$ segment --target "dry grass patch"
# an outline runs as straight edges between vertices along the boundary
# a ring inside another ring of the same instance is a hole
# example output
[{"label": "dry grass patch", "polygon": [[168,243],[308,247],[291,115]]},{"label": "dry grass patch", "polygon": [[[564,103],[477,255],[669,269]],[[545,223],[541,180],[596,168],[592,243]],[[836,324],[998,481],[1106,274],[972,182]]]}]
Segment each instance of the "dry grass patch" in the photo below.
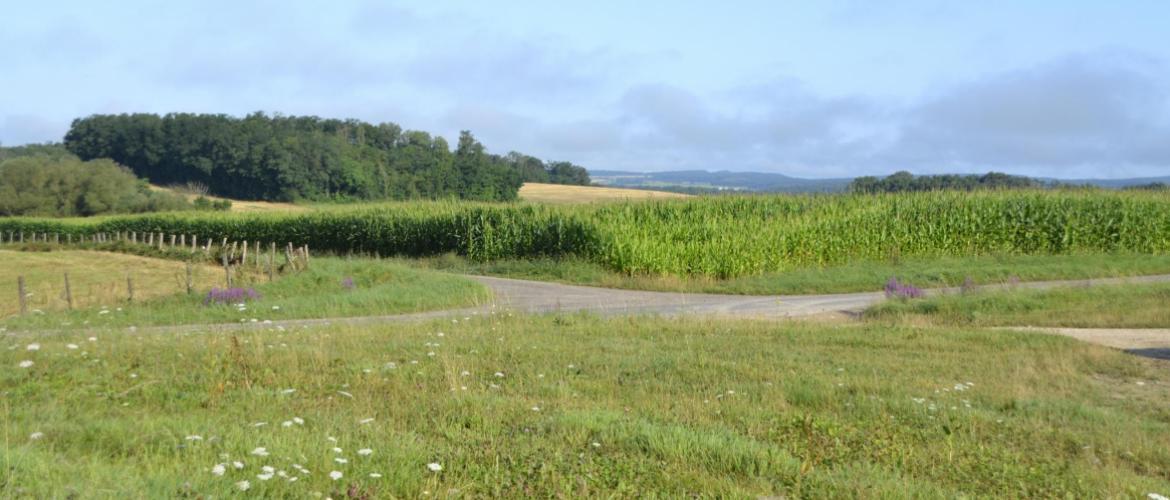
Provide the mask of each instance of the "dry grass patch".
[{"label": "dry grass patch", "polygon": [[582,186],[536,183],[525,183],[520,190],[519,195],[522,200],[545,203],[584,203],[602,201],[611,201],[676,198],[685,198],[691,196],[687,194],[658,191],[589,186]]},{"label": "dry grass patch", "polygon": [[[62,310],[68,307],[65,297],[64,273],[69,272],[74,306],[80,308],[121,304],[127,300],[127,276],[133,278],[135,299],[139,300],[185,292],[185,263],[114,253],[83,251],[34,252],[0,251],[0,286],[5,289],[0,304],[0,318],[19,313],[17,283],[19,275],[25,278],[28,308],[44,311]],[[197,289],[206,289],[221,282],[224,274],[217,268],[205,265],[193,265],[193,279]]]}]

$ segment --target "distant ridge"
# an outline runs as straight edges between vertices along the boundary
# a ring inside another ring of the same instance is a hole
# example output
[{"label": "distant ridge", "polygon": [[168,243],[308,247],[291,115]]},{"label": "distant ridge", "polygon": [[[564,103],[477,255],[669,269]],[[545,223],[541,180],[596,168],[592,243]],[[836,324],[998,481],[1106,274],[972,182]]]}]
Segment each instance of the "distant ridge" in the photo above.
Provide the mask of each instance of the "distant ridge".
[{"label": "distant ridge", "polygon": [[590,176],[595,183],[608,186],[621,187],[662,188],[678,187],[685,188],[705,188],[715,190],[766,191],[770,192],[834,192],[843,191],[851,181],[851,178],[826,179],[806,179],[772,173],[692,170],[657,172],[636,172],[605,170],[589,170]]},{"label": "distant ridge", "polygon": [[[694,170],[651,172],[637,172],[614,170],[590,170],[589,174],[595,184],[614,187],[669,189],[689,189],[719,191],[780,192],[841,192],[846,190],[853,178],[813,179],[794,177],[774,173]],[[1066,179],[1043,177],[1035,178],[1041,181],[1074,185],[1089,185],[1114,189],[1156,183],[1170,184],[1170,176],[1116,179]]]}]

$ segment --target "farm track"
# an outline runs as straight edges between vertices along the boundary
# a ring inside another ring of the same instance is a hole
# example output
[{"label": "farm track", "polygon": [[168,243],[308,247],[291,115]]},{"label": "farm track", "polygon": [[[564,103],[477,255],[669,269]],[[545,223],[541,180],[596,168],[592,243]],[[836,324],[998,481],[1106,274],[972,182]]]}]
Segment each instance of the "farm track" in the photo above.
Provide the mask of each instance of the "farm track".
[{"label": "farm track", "polygon": [[[137,333],[170,333],[219,332],[276,327],[287,329],[334,325],[358,326],[432,320],[450,318],[455,320],[511,311],[536,314],[590,312],[605,316],[636,315],[657,315],[666,316],[697,315],[730,318],[776,320],[830,313],[841,313],[852,316],[885,299],[881,292],[816,295],[764,296],[675,293],[612,289],[481,276],[468,276],[488,287],[493,293],[493,303],[477,307],[394,315],[288,320],[261,322],[167,326],[135,328]],[[1123,350],[1137,355],[1170,360],[1170,329],[1117,329],[1021,328],[1004,329],[1062,335]],[[988,285],[979,288],[992,290],[1012,288],[1041,289],[1064,287],[1170,282],[1170,275],[1031,282],[1008,285]],[[925,290],[928,295],[959,292],[956,287]]]}]

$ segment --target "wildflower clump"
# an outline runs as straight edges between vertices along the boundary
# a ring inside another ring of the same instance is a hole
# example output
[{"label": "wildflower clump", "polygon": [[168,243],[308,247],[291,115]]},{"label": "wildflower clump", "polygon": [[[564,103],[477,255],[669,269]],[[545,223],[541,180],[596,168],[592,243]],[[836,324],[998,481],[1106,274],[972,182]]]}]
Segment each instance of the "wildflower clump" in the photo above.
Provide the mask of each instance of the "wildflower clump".
[{"label": "wildflower clump", "polygon": [[215,305],[238,304],[251,300],[258,300],[261,295],[252,288],[240,288],[236,287],[230,288],[223,288],[213,287],[206,295],[204,301],[204,306]]},{"label": "wildflower clump", "polygon": [[900,282],[895,278],[890,278],[884,288],[885,295],[889,298],[907,299],[920,298],[924,296],[924,292],[920,289],[910,284]]}]

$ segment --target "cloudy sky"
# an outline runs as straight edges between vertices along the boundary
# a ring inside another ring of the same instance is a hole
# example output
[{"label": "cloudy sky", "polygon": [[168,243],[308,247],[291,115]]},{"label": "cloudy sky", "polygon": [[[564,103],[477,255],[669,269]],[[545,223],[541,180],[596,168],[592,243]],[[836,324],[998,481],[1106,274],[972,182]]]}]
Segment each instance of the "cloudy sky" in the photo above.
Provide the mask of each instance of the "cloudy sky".
[{"label": "cloudy sky", "polygon": [[0,143],[7,145],[60,140],[73,118],[98,113],[181,111],[238,114],[261,111],[390,122],[451,137],[468,128],[493,152],[521,151],[547,159],[570,160],[594,169],[658,170],[691,169],[757,170],[812,178],[883,173],[905,168],[917,173],[998,171],[1062,177],[1122,177],[1170,174],[1170,1],[879,1],[875,0],[694,2],[681,0],[558,2],[536,1],[318,2],[298,1],[47,1],[6,4],[0,36]]}]

